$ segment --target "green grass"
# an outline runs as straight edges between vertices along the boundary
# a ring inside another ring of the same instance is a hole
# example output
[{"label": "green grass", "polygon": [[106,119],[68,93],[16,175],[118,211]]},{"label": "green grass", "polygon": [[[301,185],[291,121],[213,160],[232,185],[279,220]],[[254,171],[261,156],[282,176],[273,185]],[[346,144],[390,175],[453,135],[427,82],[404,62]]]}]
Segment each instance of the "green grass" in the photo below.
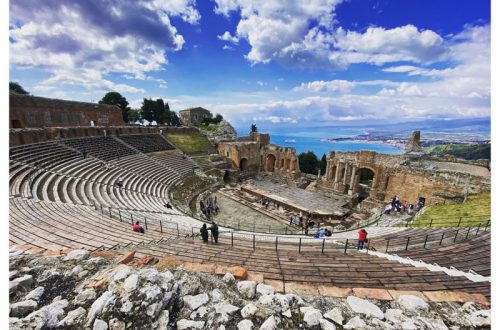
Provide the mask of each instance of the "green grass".
[{"label": "green grass", "polygon": [[460,158],[469,160],[484,159],[491,159],[491,144],[449,144],[447,145],[436,145],[425,149],[424,152],[432,156],[451,155]]},{"label": "green grass", "polygon": [[166,137],[178,148],[186,154],[191,155],[196,154],[205,153],[213,150],[213,146],[210,142],[205,135],[197,134],[167,134]]},{"label": "green grass", "polygon": [[491,193],[483,193],[478,195],[470,196],[465,204],[459,204],[437,205],[428,206],[426,210],[422,216],[412,224],[412,226],[421,227],[449,227],[457,226],[460,220],[460,226],[478,226],[480,222],[484,224],[491,219]]}]

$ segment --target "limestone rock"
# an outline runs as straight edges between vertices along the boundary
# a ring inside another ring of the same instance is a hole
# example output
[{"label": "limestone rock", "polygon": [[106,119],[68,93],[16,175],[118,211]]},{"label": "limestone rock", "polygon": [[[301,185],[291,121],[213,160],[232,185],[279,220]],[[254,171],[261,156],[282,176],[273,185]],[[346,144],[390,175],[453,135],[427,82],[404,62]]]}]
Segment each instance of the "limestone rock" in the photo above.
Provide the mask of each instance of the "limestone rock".
[{"label": "limestone rock", "polygon": [[291,318],[292,316],[291,310],[289,309],[284,312],[282,312],[282,315],[288,318]]},{"label": "limestone rock", "polygon": [[482,310],[475,312],[470,316],[469,320],[474,327],[489,326],[491,323],[491,310]]},{"label": "limestone rock", "polygon": [[156,330],[166,330],[168,329],[168,325],[170,314],[168,310],[162,310],[159,315],[158,320],[158,329]]},{"label": "limestone rock", "polygon": [[336,326],[332,323],[324,319],[320,319],[319,323],[322,330],[336,330]]},{"label": "limestone rock", "polygon": [[[319,324],[319,322],[322,318],[322,315],[320,311],[314,308],[308,308],[304,313],[303,321],[311,328]],[[301,310],[302,312],[302,307]]]},{"label": "limestone rock", "polygon": [[226,302],[220,302],[214,306],[215,308],[216,313],[218,313],[224,315],[230,315],[234,313],[239,310],[239,307],[238,307]]},{"label": "limestone rock", "polygon": [[365,315],[369,317],[375,317],[380,319],[384,319],[384,314],[380,308],[372,303],[366,300],[353,296],[349,296],[348,298],[347,296],[347,302],[352,310],[357,313],[360,313]]},{"label": "limestone rock", "polygon": [[366,327],[366,323],[358,316],[356,316],[352,318],[344,325],[344,329],[353,329],[364,328]]},{"label": "limestone rock", "polygon": [[342,314],[342,311],[338,308],[336,307],[326,313],[324,315],[325,318],[329,319],[339,325],[342,325],[344,320],[344,318]]},{"label": "limestone rock", "polygon": [[126,325],[124,321],[119,320],[115,318],[114,318],[109,321],[109,329],[112,330],[124,330],[126,329]]},{"label": "limestone rock", "polygon": [[40,309],[29,314],[25,319],[33,328],[39,328],[37,329],[46,328],[54,328],[59,321],[59,317],[64,314],[64,310],[68,305],[68,301],[64,299],[65,300],[59,300],[54,302],[49,305],[45,306]]},{"label": "limestone rock", "polygon": [[253,328],[253,322],[251,320],[245,319],[241,321],[237,324],[237,329],[240,330],[252,330]]},{"label": "limestone rock", "polygon": [[260,283],[259,283],[256,288],[256,293],[257,291],[258,295],[262,295],[271,294],[275,292],[275,289],[271,286]]},{"label": "limestone rock", "polygon": [[418,319],[420,320],[425,324],[427,328],[434,330],[448,330],[448,328],[443,321],[444,320],[438,319],[434,319],[421,317],[421,318]]},{"label": "limestone rock", "polygon": [[242,308],[241,313],[242,317],[245,318],[249,318],[253,316],[256,312],[257,311],[257,307],[252,303],[250,303],[248,304]]},{"label": "limestone rock", "polygon": [[205,316],[208,312],[206,306],[201,306],[195,311],[194,311],[190,314],[190,318],[193,319],[201,318]]},{"label": "limestone rock", "polygon": [[70,260],[80,261],[84,259],[89,256],[90,252],[86,250],[74,250],[70,252],[63,258],[63,261],[72,261]]},{"label": "limestone rock", "polygon": [[81,292],[75,297],[74,302],[75,305],[84,305],[88,302],[95,299],[96,297],[96,291],[92,288],[88,288]]},{"label": "limestone rock", "polygon": [[189,295],[183,296],[183,300],[186,307],[193,311],[197,309],[199,307],[205,304],[209,301],[209,296],[205,293],[194,296]]},{"label": "limestone rock", "polygon": [[261,326],[259,329],[260,330],[272,330],[276,329],[277,325],[277,322],[274,316],[275,315],[271,315]]},{"label": "limestone rock", "polygon": [[94,323],[93,330],[107,330],[108,328],[108,324],[104,321],[100,319],[96,319]]},{"label": "limestone rock", "polygon": [[205,326],[205,322],[203,321],[195,321],[184,319],[182,319],[177,322],[177,328],[178,330],[191,329],[201,329]]},{"label": "limestone rock", "polygon": [[82,325],[85,319],[86,311],[83,307],[78,307],[78,308],[72,311],[70,311],[64,319],[57,323],[57,327],[66,327],[75,328]]},{"label": "limestone rock", "polygon": [[131,274],[131,275],[127,277],[127,278],[124,282],[123,287],[126,292],[131,292],[135,290],[136,290],[138,284],[139,276],[138,274]]},{"label": "limestone rock", "polygon": [[46,289],[42,286],[40,286],[31,291],[26,295],[25,300],[33,300],[38,301],[43,294],[45,290]]},{"label": "limestone rock", "polygon": [[254,281],[242,281],[237,284],[238,292],[244,297],[249,299],[253,299],[255,296],[256,286],[256,282]]},{"label": "limestone rock", "polygon": [[100,315],[100,314],[107,305],[115,298],[113,294],[109,291],[105,291],[99,298],[95,300],[90,309],[88,313],[86,326],[90,326],[95,318],[96,316]]},{"label": "limestone rock", "polygon": [[385,313],[385,319],[395,324],[397,324],[404,318],[403,313],[403,311],[399,309],[387,309]]},{"label": "limestone rock", "polygon": [[[216,125],[214,130],[210,130],[204,131],[207,135],[207,137],[210,141],[214,143],[218,143],[223,140],[235,140],[237,136],[236,130],[234,129],[228,121],[224,120],[223,120],[217,125]],[[212,123],[211,126],[213,126]]]},{"label": "limestone rock", "polygon": [[19,287],[25,288],[26,289],[30,287],[34,282],[32,275],[25,275],[23,276],[15,279],[9,282],[9,293],[11,294],[15,292],[18,288]]},{"label": "limestone rock", "polygon": [[404,311],[412,313],[423,313],[428,312],[429,308],[429,305],[421,298],[416,296],[410,295],[402,295],[398,297],[398,303],[399,305]]},{"label": "limestone rock", "polygon": [[27,300],[19,302],[10,305],[11,310],[10,314],[14,317],[23,317],[27,315],[37,309],[38,305],[36,301],[32,300]]},{"label": "limestone rock", "polygon": [[222,280],[227,283],[233,283],[235,281],[235,277],[232,275],[234,274],[232,274],[228,272],[229,273],[227,273],[223,276]]},{"label": "limestone rock", "polygon": [[218,302],[224,299],[224,295],[223,294],[220,290],[216,288],[217,289],[212,290],[210,293],[211,298],[212,302]]},{"label": "limestone rock", "polygon": [[76,265],[68,274],[68,276],[77,276],[84,270],[81,265]]}]

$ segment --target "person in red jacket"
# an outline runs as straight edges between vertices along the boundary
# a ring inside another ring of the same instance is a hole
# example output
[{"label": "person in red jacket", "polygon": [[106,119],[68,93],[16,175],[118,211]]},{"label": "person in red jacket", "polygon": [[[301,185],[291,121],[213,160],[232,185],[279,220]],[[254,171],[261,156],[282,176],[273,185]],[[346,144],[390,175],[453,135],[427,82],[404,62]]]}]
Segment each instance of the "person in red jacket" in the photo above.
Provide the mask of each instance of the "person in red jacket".
[{"label": "person in red jacket", "polygon": [[366,230],[364,229],[362,229],[358,231],[358,241],[357,250],[361,250],[364,248],[364,244],[367,240],[367,236],[368,234]]},{"label": "person in red jacket", "polygon": [[133,231],[142,233],[143,234],[145,233],[144,228],[139,225],[139,221],[137,221],[133,227]]}]

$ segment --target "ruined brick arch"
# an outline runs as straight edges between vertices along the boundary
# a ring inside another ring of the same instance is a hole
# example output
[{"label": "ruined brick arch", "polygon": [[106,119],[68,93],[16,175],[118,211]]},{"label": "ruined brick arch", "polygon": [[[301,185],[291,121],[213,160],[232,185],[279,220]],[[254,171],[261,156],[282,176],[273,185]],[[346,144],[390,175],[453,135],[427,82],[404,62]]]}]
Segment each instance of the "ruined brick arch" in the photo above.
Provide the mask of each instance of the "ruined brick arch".
[{"label": "ruined brick arch", "polygon": [[247,158],[241,158],[239,163],[239,167],[241,171],[244,171],[248,169],[249,163],[249,162]]},{"label": "ruined brick arch", "polygon": [[372,176],[371,179],[372,180],[370,186],[369,184],[370,189],[374,188],[375,184],[376,183],[378,179],[377,174],[378,170],[370,166],[364,165],[360,165],[356,172],[357,179],[355,184],[358,186],[357,188],[359,188],[360,183],[361,185],[361,175],[363,170],[368,170],[370,171]]},{"label": "ruined brick arch", "polygon": [[276,158],[273,154],[269,154],[266,156],[265,171],[269,172],[273,172],[275,167],[276,159]]}]

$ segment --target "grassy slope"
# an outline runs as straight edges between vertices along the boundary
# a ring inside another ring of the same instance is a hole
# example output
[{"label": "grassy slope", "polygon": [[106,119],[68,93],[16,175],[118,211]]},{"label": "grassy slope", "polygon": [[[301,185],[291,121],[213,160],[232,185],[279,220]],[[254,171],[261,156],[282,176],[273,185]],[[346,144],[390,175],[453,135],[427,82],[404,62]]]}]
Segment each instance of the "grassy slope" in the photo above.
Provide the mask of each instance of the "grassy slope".
[{"label": "grassy slope", "polygon": [[416,226],[428,227],[432,218],[432,227],[451,227],[456,226],[460,218],[461,218],[460,226],[477,226],[480,222],[485,223],[491,219],[491,193],[484,193],[473,196],[469,196],[468,201],[464,204],[436,205],[429,206],[421,217],[412,224]]},{"label": "grassy slope", "polygon": [[212,145],[205,135],[197,134],[167,134],[167,138],[178,148],[188,155],[204,153],[210,150],[214,150]]},{"label": "grassy slope", "polygon": [[484,159],[491,159],[491,144],[450,144],[448,145],[437,145],[432,147],[426,148],[424,152],[430,155],[451,155],[460,158],[469,160]]}]

